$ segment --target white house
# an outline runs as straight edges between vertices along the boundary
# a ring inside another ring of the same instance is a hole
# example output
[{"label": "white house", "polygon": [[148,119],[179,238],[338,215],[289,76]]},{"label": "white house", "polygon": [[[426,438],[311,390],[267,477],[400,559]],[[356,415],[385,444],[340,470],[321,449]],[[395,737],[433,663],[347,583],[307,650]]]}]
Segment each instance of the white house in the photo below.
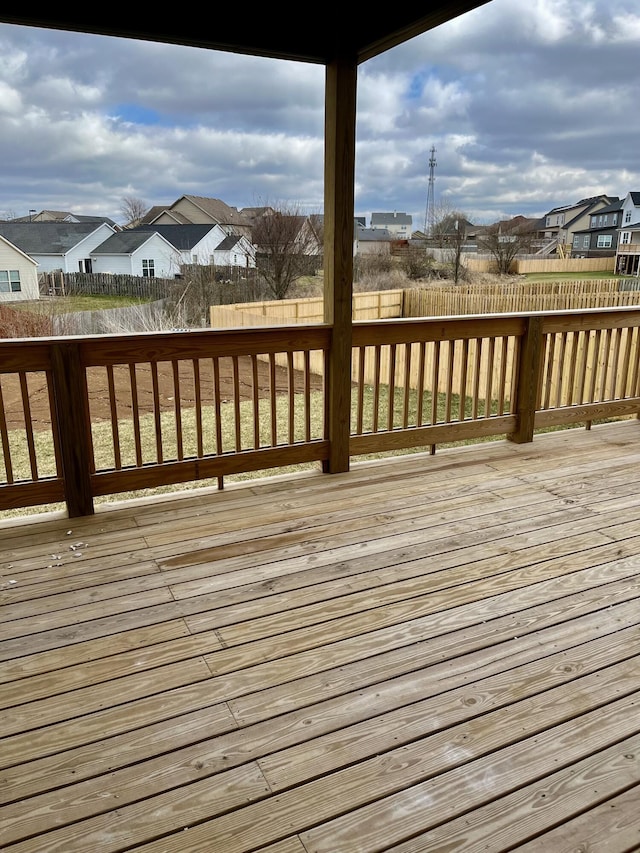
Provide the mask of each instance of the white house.
[{"label": "white house", "polygon": [[218,266],[224,266],[244,268],[252,268],[256,266],[256,248],[245,236],[227,235],[216,248],[214,252],[214,263]]},{"label": "white house", "polygon": [[623,202],[621,214],[621,225],[618,230],[619,234],[616,261],[616,272],[623,274],[640,276],[640,192],[629,192]]},{"label": "white house", "polygon": [[394,240],[403,239],[408,240],[412,234],[412,217],[404,212],[400,213],[395,211],[391,212],[372,212],[370,226],[373,229],[386,229],[392,236]]},{"label": "white house", "polygon": [[4,237],[0,235],[0,303],[39,299],[39,290],[36,261],[30,257]]},{"label": "white house", "polygon": [[92,272],[97,273],[119,274],[144,277],[173,278],[179,274],[182,261],[181,252],[164,237],[156,231],[130,229],[114,234],[92,251],[91,256]]},{"label": "white house", "polygon": [[59,270],[70,273],[79,272],[91,272],[91,252],[116,230],[106,222],[92,222],[72,223],[55,221],[43,222],[0,222],[0,234],[36,261],[38,265],[38,272],[50,272]]},{"label": "white house", "polygon": [[[228,236],[221,225],[203,224],[155,224],[151,225],[142,225],[130,231],[154,231],[158,233],[174,246],[179,255],[181,264],[189,264],[209,265],[216,264],[226,264],[227,262],[217,255],[220,245],[227,240]],[[230,239],[235,240],[241,239],[236,236]],[[244,237],[245,243],[251,245]]]}]

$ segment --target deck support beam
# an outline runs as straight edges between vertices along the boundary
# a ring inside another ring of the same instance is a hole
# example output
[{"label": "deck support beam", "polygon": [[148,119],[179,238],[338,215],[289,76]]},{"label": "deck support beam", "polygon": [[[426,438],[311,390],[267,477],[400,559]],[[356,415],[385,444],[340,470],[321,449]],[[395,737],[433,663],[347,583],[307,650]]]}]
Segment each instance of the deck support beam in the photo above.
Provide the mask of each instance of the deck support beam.
[{"label": "deck support beam", "polygon": [[533,441],[536,414],[540,393],[540,382],[542,369],[543,349],[543,330],[542,317],[538,315],[528,316],[525,334],[521,341],[517,368],[516,411],[518,422],[518,427],[514,432],[507,434],[507,439],[516,443],[524,443]]},{"label": "deck support beam", "polygon": [[349,454],[351,399],[351,370],[355,159],[357,64],[355,58],[337,59],[327,65],[325,91],[324,258],[324,321],[333,326],[328,361],[328,398],[326,432],[330,443],[330,456],[324,470],[330,473],[349,471]]}]

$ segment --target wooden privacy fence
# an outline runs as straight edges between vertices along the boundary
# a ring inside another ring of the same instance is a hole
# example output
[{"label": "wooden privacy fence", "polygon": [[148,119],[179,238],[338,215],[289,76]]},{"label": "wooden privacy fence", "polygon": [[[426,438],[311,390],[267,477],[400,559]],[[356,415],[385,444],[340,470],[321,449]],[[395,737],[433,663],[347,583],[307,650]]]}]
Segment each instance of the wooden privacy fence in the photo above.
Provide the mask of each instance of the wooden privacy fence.
[{"label": "wooden privacy fence", "polygon": [[[601,258],[517,258],[512,261],[509,272],[513,274],[565,272],[585,272],[590,271],[615,272],[615,256]],[[462,256],[464,264],[469,270],[479,272],[496,272],[497,266],[495,259],[489,256],[473,257],[466,253]]]},{"label": "wooden privacy fence", "polygon": [[[297,463],[327,461],[330,451],[327,433],[327,403],[331,380],[327,366],[332,330],[323,324],[254,329],[0,341],[0,510],[66,500],[70,516],[91,513],[95,496],[216,477]],[[342,421],[350,426],[350,455],[356,455],[503,434],[516,441],[531,441],[535,428],[640,413],[640,309],[619,309],[367,322],[354,323],[352,361],[354,384]],[[316,352],[323,366],[320,377],[310,368]],[[283,369],[275,361],[284,356]]]},{"label": "wooden privacy fence", "polygon": [[524,281],[508,282],[504,284],[433,285],[405,290],[403,299],[404,317],[418,317],[469,314],[486,314],[562,310],[578,310],[601,307],[630,306],[640,305],[640,291],[626,287],[626,282],[615,279],[595,279],[575,281],[546,281],[538,282]]}]

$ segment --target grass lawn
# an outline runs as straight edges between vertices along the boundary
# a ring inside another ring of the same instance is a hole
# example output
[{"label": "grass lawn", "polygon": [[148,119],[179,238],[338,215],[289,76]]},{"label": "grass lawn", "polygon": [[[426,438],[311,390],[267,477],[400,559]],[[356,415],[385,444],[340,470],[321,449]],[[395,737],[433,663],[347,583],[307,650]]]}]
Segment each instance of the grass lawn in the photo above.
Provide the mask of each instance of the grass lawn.
[{"label": "grass lawn", "polygon": [[74,296],[58,296],[48,299],[10,303],[10,307],[19,310],[23,310],[45,315],[60,314],[84,311],[90,311],[126,307],[149,302],[149,299],[124,296],[82,295]]},{"label": "grass lawn", "polygon": [[602,271],[587,271],[585,272],[560,272],[538,273],[525,273],[518,277],[528,281],[578,281],[590,279],[598,280],[603,279],[619,279],[625,277],[612,272]]}]

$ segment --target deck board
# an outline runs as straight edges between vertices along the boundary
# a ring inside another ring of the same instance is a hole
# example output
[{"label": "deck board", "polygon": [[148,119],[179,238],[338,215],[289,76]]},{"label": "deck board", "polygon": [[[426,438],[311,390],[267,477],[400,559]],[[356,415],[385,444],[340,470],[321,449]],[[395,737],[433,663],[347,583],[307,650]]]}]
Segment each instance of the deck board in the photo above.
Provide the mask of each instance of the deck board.
[{"label": "deck board", "polygon": [[0,529],[0,848],[11,853],[117,853],[121,851],[231,853],[348,853],[499,850],[557,853],[588,843],[590,851],[640,848],[640,495],[635,474],[640,462],[640,422],[629,421],[537,436],[529,445],[495,442],[358,465],[349,474],[283,477],[106,507],[92,518],[3,523]]}]

